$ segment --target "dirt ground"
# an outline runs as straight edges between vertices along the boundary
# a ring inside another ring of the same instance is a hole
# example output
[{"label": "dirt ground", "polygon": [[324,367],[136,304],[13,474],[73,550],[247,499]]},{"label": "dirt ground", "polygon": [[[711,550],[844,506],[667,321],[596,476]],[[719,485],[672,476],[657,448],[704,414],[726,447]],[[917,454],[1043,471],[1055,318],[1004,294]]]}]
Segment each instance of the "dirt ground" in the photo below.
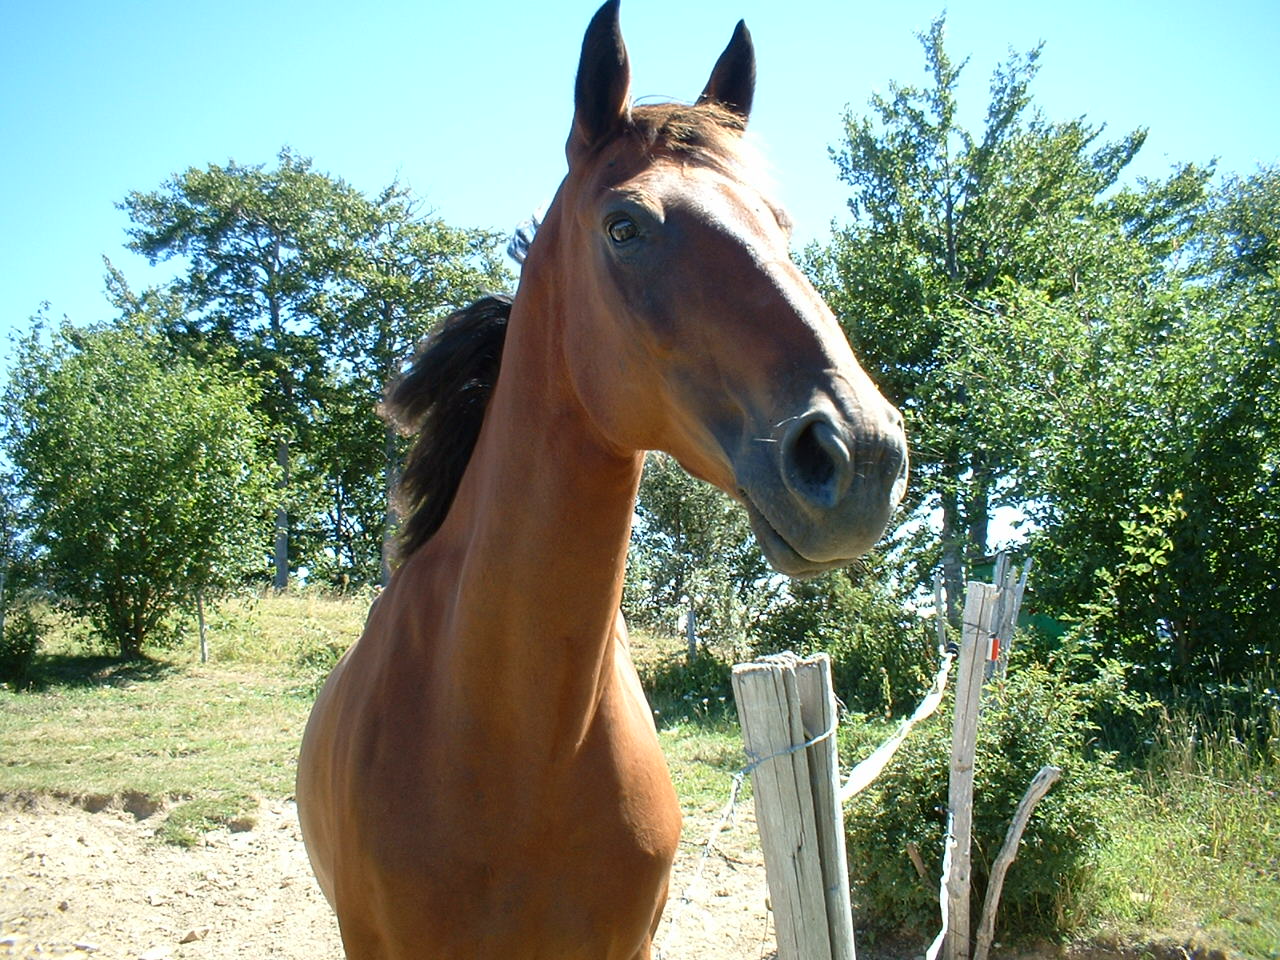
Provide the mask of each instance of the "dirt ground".
[{"label": "dirt ground", "polygon": [[[310,874],[292,802],[265,803],[250,829],[215,831],[190,850],[163,845],[153,837],[162,814],[135,806],[132,814],[117,802],[95,812],[67,802],[45,798],[12,798],[0,804],[0,958],[62,957],[101,960],[187,960],[239,958],[317,959],[342,957],[335,920]],[[703,847],[717,817],[688,820],[658,945],[664,960],[744,960],[774,957],[775,944],[766,905],[764,869],[749,803],[738,808],[734,822],[719,835],[716,852],[704,858]]]}]

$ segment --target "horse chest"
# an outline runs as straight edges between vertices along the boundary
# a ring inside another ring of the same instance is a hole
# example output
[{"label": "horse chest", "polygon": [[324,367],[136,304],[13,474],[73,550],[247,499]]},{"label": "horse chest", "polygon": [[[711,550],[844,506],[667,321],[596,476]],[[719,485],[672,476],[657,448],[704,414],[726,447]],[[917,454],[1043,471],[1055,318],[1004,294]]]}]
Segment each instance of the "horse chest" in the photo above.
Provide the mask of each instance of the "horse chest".
[{"label": "horse chest", "polygon": [[614,718],[608,711],[571,758],[536,762],[514,750],[507,755],[419,748],[420,763],[391,769],[367,772],[388,786],[367,803],[348,840],[352,854],[374,868],[363,870],[364,882],[347,896],[366,899],[379,928],[409,942],[457,943],[457,953],[442,948],[440,956],[524,957],[529,944],[539,944],[537,956],[608,958],[635,956],[661,910],[679,833],[679,808],[656,742],[627,729],[611,729]]}]

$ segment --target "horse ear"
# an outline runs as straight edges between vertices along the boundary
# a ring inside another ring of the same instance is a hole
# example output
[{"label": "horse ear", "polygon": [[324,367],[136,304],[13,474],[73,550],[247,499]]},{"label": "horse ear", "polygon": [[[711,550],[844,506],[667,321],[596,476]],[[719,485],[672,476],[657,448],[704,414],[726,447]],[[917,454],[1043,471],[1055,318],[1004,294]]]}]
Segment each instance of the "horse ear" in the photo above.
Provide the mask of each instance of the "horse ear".
[{"label": "horse ear", "polygon": [[571,144],[583,148],[591,148],[626,125],[630,119],[630,74],[629,61],[619,25],[619,0],[607,0],[593,17],[585,33],[575,88],[575,115]]},{"label": "horse ear", "polygon": [[740,115],[744,121],[749,117],[753,99],[756,76],[756,66],[753,43],[744,21],[739,21],[730,42],[717,61],[710,78],[698,102],[714,101]]}]

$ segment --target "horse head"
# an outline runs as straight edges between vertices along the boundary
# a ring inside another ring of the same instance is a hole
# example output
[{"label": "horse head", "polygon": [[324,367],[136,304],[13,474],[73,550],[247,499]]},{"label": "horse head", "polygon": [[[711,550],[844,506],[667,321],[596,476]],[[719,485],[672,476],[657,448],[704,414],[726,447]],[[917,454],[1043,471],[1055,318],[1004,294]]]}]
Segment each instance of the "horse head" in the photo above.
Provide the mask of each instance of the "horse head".
[{"label": "horse head", "polygon": [[738,26],[696,104],[632,105],[628,56],[618,25],[618,2],[611,0],[598,11],[586,32],[577,76],[574,119],[567,145],[569,173],[530,252],[524,277],[535,275],[540,262],[556,264],[565,320],[560,338],[572,386],[604,440],[619,451],[664,450],[690,471],[743,503],[766,559],[781,573],[803,577],[846,564],[878,540],[906,486],[907,452],[901,416],[880,394],[856,359],[834,316],[789,255],[789,220],[775,203],[743,137],[753,100],[756,70],[752,41],[744,23]]}]

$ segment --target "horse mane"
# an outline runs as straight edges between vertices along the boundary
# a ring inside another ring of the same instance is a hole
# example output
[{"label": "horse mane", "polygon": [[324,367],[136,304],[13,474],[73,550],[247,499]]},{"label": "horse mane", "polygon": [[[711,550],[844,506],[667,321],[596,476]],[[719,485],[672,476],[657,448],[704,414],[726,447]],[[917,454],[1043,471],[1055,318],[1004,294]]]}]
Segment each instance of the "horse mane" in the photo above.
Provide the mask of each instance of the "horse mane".
[{"label": "horse mane", "polygon": [[399,555],[406,558],[436,532],[447,515],[476,444],[501,363],[512,298],[505,295],[489,295],[451,314],[423,341],[408,371],[388,387],[382,411],[403,433],[417,435],[404,464],[399,490],[401,512],[405,519],[399,535]]}]

